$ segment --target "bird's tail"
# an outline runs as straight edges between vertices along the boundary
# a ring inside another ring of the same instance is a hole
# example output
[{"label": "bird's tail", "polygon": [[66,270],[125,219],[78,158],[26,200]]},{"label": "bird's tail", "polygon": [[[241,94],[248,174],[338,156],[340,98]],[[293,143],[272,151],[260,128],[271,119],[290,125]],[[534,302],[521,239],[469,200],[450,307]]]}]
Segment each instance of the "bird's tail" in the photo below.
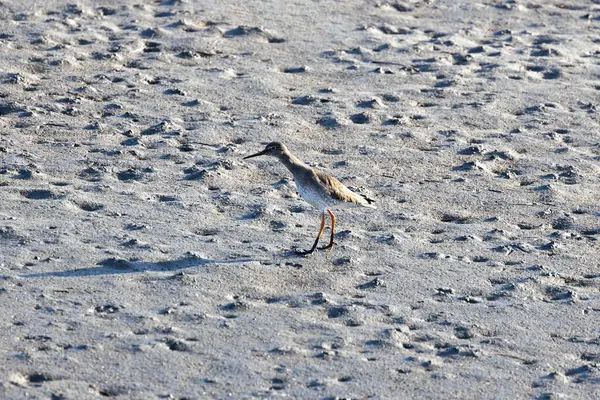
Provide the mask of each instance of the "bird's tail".
[{"label": "bird's tail", "polygon": [[366,205],[364,202],[363,205],[363,206],[375,209],[378,208],[372,204],[376,201],[372,199],[366,196],[367,195],[360,194],[360,196],[366,201]]}]

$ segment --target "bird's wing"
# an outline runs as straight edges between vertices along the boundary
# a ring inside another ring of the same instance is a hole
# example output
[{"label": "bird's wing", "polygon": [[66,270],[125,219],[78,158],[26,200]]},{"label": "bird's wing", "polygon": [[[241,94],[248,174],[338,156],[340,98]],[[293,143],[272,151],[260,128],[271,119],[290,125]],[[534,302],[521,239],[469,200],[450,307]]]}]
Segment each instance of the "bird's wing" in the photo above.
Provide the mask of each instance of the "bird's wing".
[{"label": "bird's wing", "polygon": [[342,202],[362,204],[370,204],[373,200],[353,192],[334,177],[317,170],[313,169],[316,177],[321,184],[321,186],[335,199]]}]

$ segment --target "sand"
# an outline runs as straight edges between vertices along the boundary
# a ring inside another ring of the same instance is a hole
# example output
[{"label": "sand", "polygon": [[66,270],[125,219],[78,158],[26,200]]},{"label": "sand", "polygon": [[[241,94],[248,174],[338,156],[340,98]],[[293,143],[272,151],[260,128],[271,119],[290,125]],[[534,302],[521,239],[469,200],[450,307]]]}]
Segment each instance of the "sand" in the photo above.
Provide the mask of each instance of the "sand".
[{"label": "sand", "polygon": [[[374,398],[379,399],[591,399],[600,397],[600,139],[598,125],[600,4],[595,1],[244,1],[0,1],[0,399],[209,399],[293,398],[298,399]],[[241,159],[276,139],[302,159],[377,201],[377,210],[354,208],[339,211],[335,249],[300,258],[292,250],[310,248],[319,227],[319,213],[298,196],[290,173],[273,158]]]}]

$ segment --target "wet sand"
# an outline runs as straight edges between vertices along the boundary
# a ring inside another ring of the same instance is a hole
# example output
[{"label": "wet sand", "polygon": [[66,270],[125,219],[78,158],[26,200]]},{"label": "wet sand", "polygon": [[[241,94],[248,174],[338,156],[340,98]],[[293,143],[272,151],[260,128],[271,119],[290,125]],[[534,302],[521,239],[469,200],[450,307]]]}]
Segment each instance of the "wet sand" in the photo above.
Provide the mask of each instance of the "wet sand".
[{"label": "wet sand", "polygon": [[[0,398],[85,399],[108,397],[127,399],[275,398],[590,399],[600,397],[600,136],[598,124],[600,6],[594,2],[514,1],[317,2],[117,1],[30,2],[0,1]],[[376,200],[378,209],[347,209],[339,212],[335,248],[304,258],[291,251],[310,247],[319,228],[320,213],[299,197],[290,174],[275,158],[241,160],[275,140],[284,142],[298,157]]]}]

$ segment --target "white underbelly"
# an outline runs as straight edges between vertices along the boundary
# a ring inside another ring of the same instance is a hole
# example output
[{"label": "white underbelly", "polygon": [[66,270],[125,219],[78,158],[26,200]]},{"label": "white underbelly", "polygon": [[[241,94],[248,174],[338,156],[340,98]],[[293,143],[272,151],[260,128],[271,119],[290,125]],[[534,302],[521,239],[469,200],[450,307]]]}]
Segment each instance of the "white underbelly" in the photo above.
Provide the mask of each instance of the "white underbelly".
[{"label": "white underbelly", "polygon": [[312,205],[319,210],[324,211],[328,208],[332,206],[336,203],[333,199],[325,195],[322,191],[303,186],[296,184],[299,193],[303,199]]}]

